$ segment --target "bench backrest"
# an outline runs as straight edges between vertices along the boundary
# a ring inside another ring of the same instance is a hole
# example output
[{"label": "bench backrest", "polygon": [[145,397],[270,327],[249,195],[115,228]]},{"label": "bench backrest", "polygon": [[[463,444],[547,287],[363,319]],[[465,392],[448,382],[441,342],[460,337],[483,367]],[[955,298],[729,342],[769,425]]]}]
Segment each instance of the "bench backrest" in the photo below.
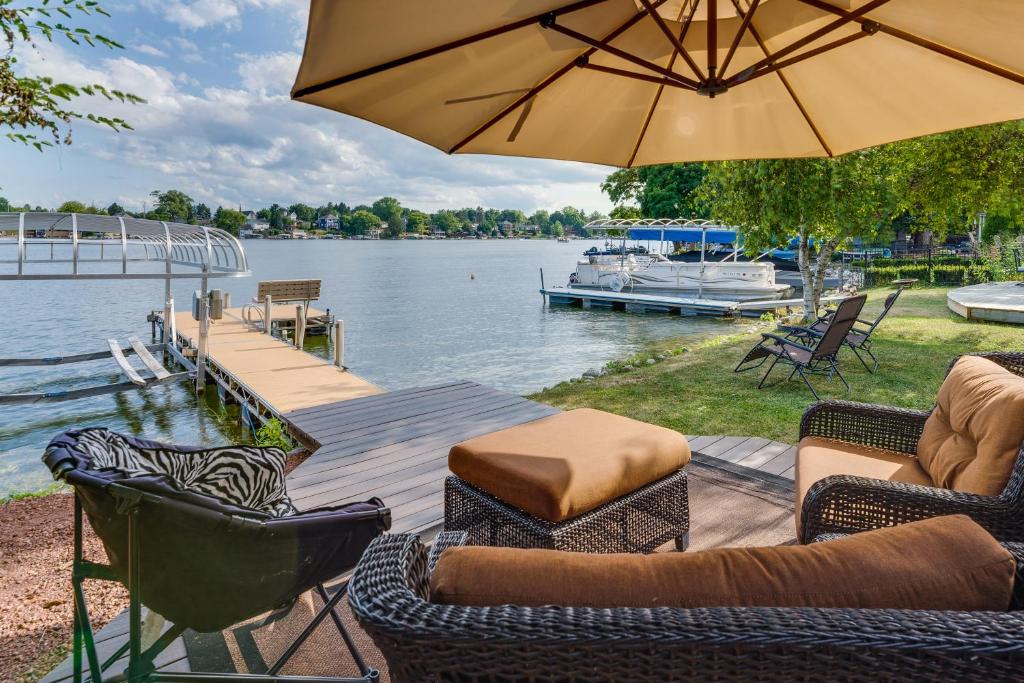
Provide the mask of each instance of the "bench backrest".
[{"label": "bench backrest", "polygon": [[269,295],[273,303],[292,302],[309,302],[319,299],[321,286],[321,280],[284,280],[262,281],[258,282],[258,290],[256,300],[262,302]]}]

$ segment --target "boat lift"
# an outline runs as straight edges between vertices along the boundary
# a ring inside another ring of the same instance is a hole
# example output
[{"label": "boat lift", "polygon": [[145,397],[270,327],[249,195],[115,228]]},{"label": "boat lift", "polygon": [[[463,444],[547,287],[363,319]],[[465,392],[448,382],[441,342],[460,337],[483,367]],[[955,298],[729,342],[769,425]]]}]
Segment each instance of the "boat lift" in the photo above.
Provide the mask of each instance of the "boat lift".
[{"label": "boat lift", "polygon": [[[107,339],[108,350],[42,358],[0,358],[0,367],[49,366],[112,358],[127,381],[72,390],[37,393],[0,395],[0,405],[70,400],[110,393],[145,388],[160,383],[194,377],[197,388],[203,387],[209,322],[209,278],[248,276],[249,268],[240,240],[218,228],[127,217],[69,213],[13,212],[0,214],[0,280],[164,280],[165,288],[161,344],[144,345],[137,337],[129,337],[126,349],[117,340]],[[202,281],[198,299],[199,345],[194,372],[170,372],[152,353],[166,349],[176,358],[172,280],[195,279]],[[146,369],[135,369],[126,356],[137,354]]]}]

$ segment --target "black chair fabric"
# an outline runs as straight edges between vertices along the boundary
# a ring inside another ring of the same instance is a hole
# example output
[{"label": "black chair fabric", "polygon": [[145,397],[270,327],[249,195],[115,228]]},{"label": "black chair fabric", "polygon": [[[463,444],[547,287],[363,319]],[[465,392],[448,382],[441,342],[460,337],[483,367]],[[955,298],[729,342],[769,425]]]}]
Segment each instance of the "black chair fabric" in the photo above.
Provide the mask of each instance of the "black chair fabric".
[{"label": "black chair fabric", "polygon": [[[43,459],[54,475],[74,487],[90,524],[105,546],[112,569],[126,585],[129,577],[129,507],[133,507],[140,554],[140,579],[138,583],[141,602],[173,623],[204,632],[216,631],[275,608],[286,606],[302,593],[353,568],[371,541],[390,527],[389,511],[379,499],[314,510],[279,518],[225,504],[204,494],[178,490],[160,475],[127,478],[115,472],[91,470],[88,455],[76,448],[77,430],[58,435],[49,445]],[[124,436],[136,447],[175,449],[185,453],[204,449],[175,446]]]}]

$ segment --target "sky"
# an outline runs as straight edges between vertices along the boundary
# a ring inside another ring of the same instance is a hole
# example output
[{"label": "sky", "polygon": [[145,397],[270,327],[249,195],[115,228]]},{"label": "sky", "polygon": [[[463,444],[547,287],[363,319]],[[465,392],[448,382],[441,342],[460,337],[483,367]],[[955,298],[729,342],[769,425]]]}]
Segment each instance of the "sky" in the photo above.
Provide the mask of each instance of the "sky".
[{"label": "sky", "polygon": [[0,194],[19,206],[25,203],[53,208],[69,198],[104,207],[115,201],[133,212],[144,209],[152,190],[179,189],[205,204],[249,208],[303,202],[317,207],[329,201],[357,206],[387,195],[397,197],[405,206],[430,211],[471,206],[554,210],[571,204],[587,211],[608,211],[612,205],[598,187],[611,168],[577,163],[472,155],[449,156],[429,146],[370,123],[290,100],[288,94],[300,61],[308,8],[308,0],[103,0],[111,18],[75,19],[78,23],[123,43],[125,50],[79,47],[61,39],[17,52],[19,63],[28,72],[75,84],[98,83],[143,96],[149,103],[135,106],[81,101],[75,108],[125,118],[135,129],[117,134],[84,121],[73,125],[73,144],[40,152],[0,137],[4,171],[0,172]]}]

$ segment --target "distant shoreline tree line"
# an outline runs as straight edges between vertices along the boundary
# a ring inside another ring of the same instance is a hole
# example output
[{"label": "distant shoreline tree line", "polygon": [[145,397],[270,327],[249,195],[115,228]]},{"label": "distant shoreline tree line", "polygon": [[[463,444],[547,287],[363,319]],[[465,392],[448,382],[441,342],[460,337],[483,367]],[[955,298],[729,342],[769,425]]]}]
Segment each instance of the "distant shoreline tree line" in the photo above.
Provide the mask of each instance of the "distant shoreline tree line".
[{"label": "distant shoreline tree line", "polygon": [[[557,237],[566,234],[585,234],[583,227],[587,222],[603,217],[599,212],[588,213],[571,205],[555,211],[539,210],[528,215],[521,210],[485,208],[481,206],[457,209],[444,209],[431,213],[403,206],[395,197],[382,197],[371,204],[350,206],[344,202],[330,202],[317,207],[302,202],[285,206],[277,204],[251,211],[259,221],[269,226],[267,233],[272,235],[296,229],[311,230],[350,236],[367,235],[379,229],[381,238],[397,238],[408,234],[458,236],[525,234]],[[204,203],[195,201],[183,191],[173,190],[151,192],[152,208],[137,212],[127,210],[116,202],[100,207],[75,200],[65,201],[54,209],[59,212],[128,216],[162,221],[212,225],[238,235],[252,220],[248,211],[222,206],[213,209]],[[6,199],[0,196],[0,211],[50,211],[45,207],[25,205],[12,207]]]}]

